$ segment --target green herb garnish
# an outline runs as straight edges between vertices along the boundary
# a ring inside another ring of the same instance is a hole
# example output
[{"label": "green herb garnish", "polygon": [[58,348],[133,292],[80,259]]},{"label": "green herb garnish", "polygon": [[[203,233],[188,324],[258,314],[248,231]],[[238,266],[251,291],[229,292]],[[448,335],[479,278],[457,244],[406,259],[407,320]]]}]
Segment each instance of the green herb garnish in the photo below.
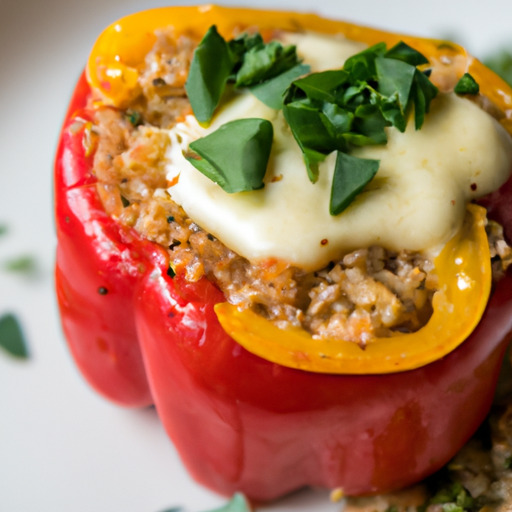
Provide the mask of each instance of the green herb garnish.
[{"label": "green herb garnish", "polygon": [[480,509],[475,500],[463,486],[458,482],[453,482],[437,491],[425,504],[417,508],[417,512],[425,512],[430,505],[436,505],[443,512],[475,512]]},{"label": "green herb garnish", "polygon": [[263,103],[275,110],[280,110],[283,106],[284,94],[287,89],[293,80],[308,73],[310,69],[309,65],[301,64],[297,64],[297,65],[282,73],[259,84],[254,85],[250,89],[251,93]]},{"label": "green herb garnish", "polygon": [[201,172],[229,193],[260,189],[263,185],[263,181],[271,149],[273,134],[273,126],[268,120],[253,118],[236,120],[225,124],[210,134],[191,143],[189,147],[192,153],[186,155],[187,160]]},{"label": "green herb garnish", "polygon": [[16,316],[11,313],[7,313],[0,317],[0,346],[12,356],[22,359],[28,358],[28,350],[24,335],[20,324]]},{"label": "green herb garnish", "polygon": [[0,224],[0,236],[5,235],[7,233],[8,229],[6,225],[2,224]]},{"label": "green herb garnish", "polygon": [[[437,94],[438,90],[428,78],[428,71],[421,71],[416,67],[427,63],[426,57],[402,42],[388,50],[384,43],[377,44],[349,58],[341,70],[315,73],[293,82],[287,92],[284,102],[284,114],[295,138],[302,151],[310,180],[314,183],[318,178],[318,165],[330,152],[349,153],[356,147],[385,144],[387,140],[386,128],[392,126],[403,132],[410,112],[414,108],[415,128],[420,129],[432,100]],[[377,161],[356,164],[356,158],[338,158],[331,196],[330,214],[336,215],[345,209],[375,175],[378,165]],[[351,169],[355,170],[355,176],[350,178]]]},{"label": "green herb garnish", "polygon": [[[199,123],[209,122],[221,100],[227,84],[232,83],[234,87],[248,87],[256,97],[276,110],[282,108],[286,120],[302,152],[310,181],[314,183],[318,180],[319,165],[331,152],[338,152],[331,193],[330,212],[335,216],[345,210],[378,172],[379,161],[360,159],[349,154],[357,147],[387,144],[386,128],[393,127],[404,133],[409,116],[414,112],[415,129],[420,129],[438,91],[429,78],[429,70],[418,69],[429,61],[419,52],[402,42],[388,50],[385,43],[379,43],[349,58],[342,69],[309,74],[309,67],[299,63],[294,46],[283,47],[278,41],[264,42],[259,34],[245,35],[226,42],[212,25],[194,53],[186,87],[193,111]],[[190,144],[190,152],[185,156],[197,169],[230,193],[257,189],[262,187],[272,141],[272,124],[262,119],[232,121],[205,137]]]},{"label": "green herb garnish", "polygon": [[258,98],[272,107],[281,99],[282,94],[292,80],[309,71],[309,67],[300,66],[294,45],[283,47],[277,40],[265,44],[260,34],[245,34],[227,42],[218,32],[216,26],[211,26],[195,50],[185,88],[195,116],[200,123],[209,123],[219,103],[228,83],[232,83],[236,88],[258,86],[277,77],[281,80],[267,84],[268,88],[257,90]]},{"label": "green herb garnish", "polygon": [[[249,503],[245,497],[242,493],[235,493],[231,499],[227,504],[215,509],[206,512],[251,512],[252,509]],[[178,506],[179,507],[172,507],[159,512],[186,512],[186,509]]]},{"label": "green herb garnish", "polygon": [[459,80],[454,89],[455,94],[468,95],[474,95],[479,93],[479,85],[475,80],[469,73],[465,73]]},{"label": "green herb garnish", "polygon": [[225,40],[217,31],[216,27],[212,26],[207,32],[195,51],[190,67],[187,81],[185,87],[194,115],[202,124],[210,121],[224,91],[228,79],[232,73],[233,61],[229,48]]},{"label": "green herb garnish", "polygon": [[126,120],[131,123],[133,127],[137,127],[143,123],[143,121],[141,113],[137,111],[133,110],[128,110],[125,112],[125,116]]},{"label": "green herb garnish", "polygon": [[331,191],[330,211],[331,215],[337,215],[346,208],[373,178],[377,172],[379,167],[379,160],[364,159],[355,157],[342,152],[338,152],[336,162]]},{"label": "green herb garnish", "polygon": [[3,262],[4,269],[8,272],[22,274],[26,276],[33,277],[37,276],[38,270],[37,263],[34,257],[30,255],[23,255]]},{"label": "green herb garnish", "polygon": [[230,501],[225,505],[219,508],[207,512],[251,512],[251,507],[244,495],[240,493],[235,493]]}]

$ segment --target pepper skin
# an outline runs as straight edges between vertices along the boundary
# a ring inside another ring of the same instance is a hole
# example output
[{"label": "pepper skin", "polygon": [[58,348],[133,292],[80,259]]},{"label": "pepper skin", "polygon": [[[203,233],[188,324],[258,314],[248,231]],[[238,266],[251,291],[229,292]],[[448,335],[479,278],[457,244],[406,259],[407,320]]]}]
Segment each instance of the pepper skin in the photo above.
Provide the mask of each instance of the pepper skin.
[{"label": "pepper skin", "polygon": [[[56,159],[55,195],[58,244],[56,270],[56,285],[64,332],[76,362],[87,380],[107,398],[125,406],[140,406],[152,403],[193,478],[224,495],[240,490],[253,500],[271,500],[305,485],[338,488],[351,495],[391,491],[419,481],[445,464],[476,430],[489,410],[503,356],[512,332],[512,270],[494,285],[483,317],[470,336],[451,353],[415,370],[377,375],[336,375],[310,372],[282,366],[250,353],[226,334],[216,317],[215,305],[226,301],[222,293],[206,279],[189,284],[180,273],[171,279],[167,253],[109,217],[102,207],[92,170],[94,134],[90,129],[91,112],[86,109],[91,88],[83,75],[75,91],[63,129]],[[126,27],[132,29],[139,15],[141,36],[136,40],[148,45],[151,24],[166,19],[182,28],[191,24],[200,31],[215,23],[227,30],[234,22],[287,28],[300,26],[332,33],[338,31],[369,43],[399,40],[400,36],[303,15],[210,7],[163,8],[127,18]],[[511,109],[512,90],[469,56],[467,65],[485,93],[504,110]],[[509,240],[512,234],[512,179],[499,190],[481,201],[488,209],[490,217],[503,224]],[[440,44],[409,37],[405,40],[432,59]],[[105,102],[126,101],[125,90],[106,87]],[[108,47],[109,28],[96,45],[89,63],[97,62],[94,51]],[[125,52],[122,20],[114,52]],[[89,67],[89,83],[98,86]],[[120,95],[108,98],[108,90]],[[507,120],[503,125],[512,133]]]}]

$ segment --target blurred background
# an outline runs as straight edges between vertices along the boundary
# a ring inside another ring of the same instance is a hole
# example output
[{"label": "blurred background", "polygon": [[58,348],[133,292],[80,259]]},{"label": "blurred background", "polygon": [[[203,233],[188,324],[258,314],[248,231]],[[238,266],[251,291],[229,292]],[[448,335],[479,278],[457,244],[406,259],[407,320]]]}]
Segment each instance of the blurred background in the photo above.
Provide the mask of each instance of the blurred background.
[{"label": "blurred background", "polygon": [[[21,512],[32,510],[47,512],[159,512],[180,505],[191,511],[205,511],[222,505],[226,500],[194,484],[184,471],[153,410],[123,410],[102,400],[83,382],[70,358],[60,328],[53,290],[53,266],[55,246],[52,205],[52,168],[58,133],[74,84],[82,69],[92,44],[103,28],[128,13],[173,3],[163,1],[105,0],[0,0],[0,195],[0,512]],[[426,36],[449,38],[466,45],[473,54],[484,60],[501,56],[502,49],[512,51],[512,4],[511,0],[412,2],[408,0],[322,0],[261,0],[249,3],[241,0],[219,4],[308,11],[391,30]],[[330,502],[326,492],[303,491],[264,509],[269,512],[296,511],[341,511],[342,505]],[[17,357],[1,346],[2,322],[6,318],[18,321],[28,354]]]}]

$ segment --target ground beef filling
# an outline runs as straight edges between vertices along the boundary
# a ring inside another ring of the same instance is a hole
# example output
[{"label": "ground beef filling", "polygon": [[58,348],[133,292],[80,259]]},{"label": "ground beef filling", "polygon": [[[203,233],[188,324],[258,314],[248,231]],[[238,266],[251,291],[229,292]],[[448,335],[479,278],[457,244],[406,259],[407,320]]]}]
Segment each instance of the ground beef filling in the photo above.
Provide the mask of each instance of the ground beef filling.
[{"label": "ground beef filling", "polygon": [[[166,130],[191,111],[185,92],[184,85],[195,42],[183,36],[177,41],[167,32],[158,34],[157,43],[147,58],[146,67],[140,74],[140,95],[124,110],[105,107],[95,108],[95,132],[98,136],[94,162],[99,191],[107,212],[134,229],[144,237],[167,248],[173,270],[184,273],[188,281],[196,281],[205,275],[221,289],[229,302],[255,311],[281,326],[291,325],[303,327],[314,336],[350,340],[362,345],[376,337],[390,336],[397,332],[413,332],[422,327],[432,314],[432,298],[437,286],[432,261],[421,254],[407,251],[393,252],[381,247],[364,248],[345,255],[320,271],[309,273],[279,261],[267,261],[255,264],[238,255],[193,222],[178,204],[172,201],[166,190],[171,184],[167,181],[164,157],[169,140]],[[490,231],[491,248],[497,272],[503,270],[503,261],[512,261],[512,252],[504,240],[499,226],[492,223]]]}]

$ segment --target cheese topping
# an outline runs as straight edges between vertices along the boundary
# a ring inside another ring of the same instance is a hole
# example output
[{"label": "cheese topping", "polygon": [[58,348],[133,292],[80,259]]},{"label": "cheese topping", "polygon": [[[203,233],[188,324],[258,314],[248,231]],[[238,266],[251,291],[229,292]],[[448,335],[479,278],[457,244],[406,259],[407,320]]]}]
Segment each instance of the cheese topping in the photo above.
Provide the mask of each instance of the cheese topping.
[{"label": "cheese topping", "polygon": [[[206,130],[191,116],[171,130],[168,154],[168,179],[175,184],[168,190],[171,196],[198,225],[218,238],[232,250],[252,261],[274,258],[282,259],[307,270],[319,269],[350,251],[376,244],[395,250],[438,251],[460,227],[468,201],[494,190],[507,180],[512,164],[512,140],[498,122],[472,102],[454,94],[440,95],[434,101],[421,129],[416,131],[411,121],[404,134],[393,128],[387,129],[388,141],[386,145],[360,148],[352,153],[356,156],[381,160],[379,171],[363,193],[339,216],[331,216],[329,212],[330,191],[336,154],[330,154],[320,166],[319,179],[314,185],[309,181],[301,152],[281,112],[272,110],[247,92],[232,94]],[[215,130],[230,120],[251,117],[268,119],[274,126],[274,141],[263,190],[228,194],[193,167],[183,156],[190,142]],[[341,67],[348,56],[361,50],[361,44],[324,36],[292,36],[299,53],[314,71]]]}]

